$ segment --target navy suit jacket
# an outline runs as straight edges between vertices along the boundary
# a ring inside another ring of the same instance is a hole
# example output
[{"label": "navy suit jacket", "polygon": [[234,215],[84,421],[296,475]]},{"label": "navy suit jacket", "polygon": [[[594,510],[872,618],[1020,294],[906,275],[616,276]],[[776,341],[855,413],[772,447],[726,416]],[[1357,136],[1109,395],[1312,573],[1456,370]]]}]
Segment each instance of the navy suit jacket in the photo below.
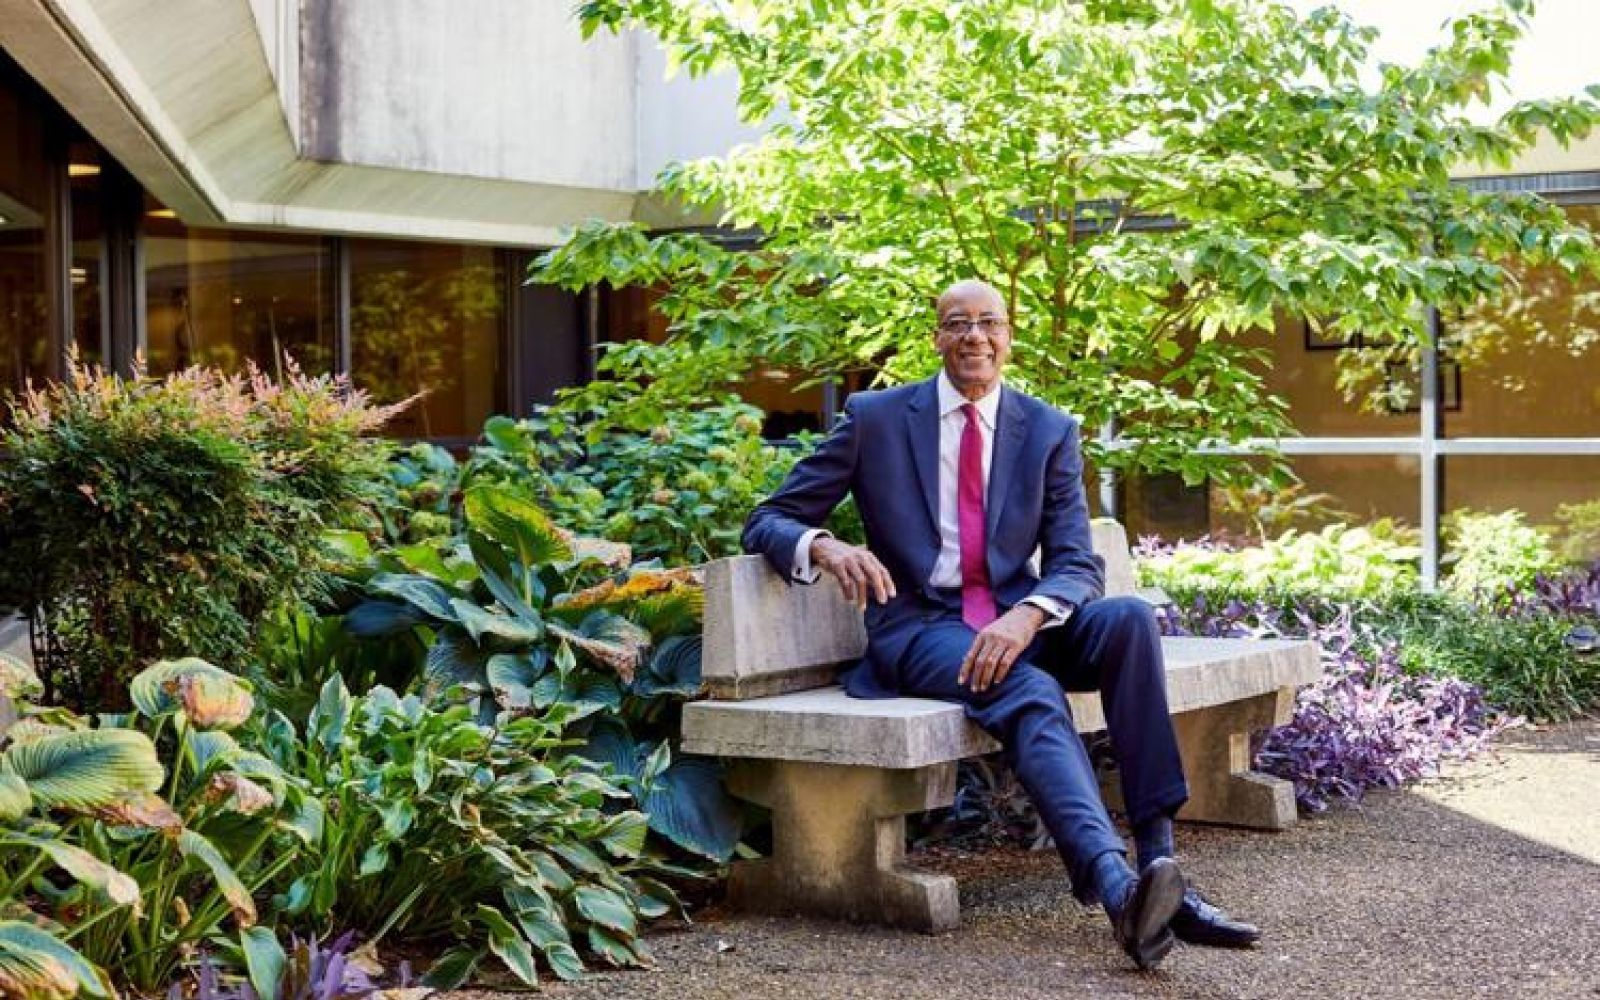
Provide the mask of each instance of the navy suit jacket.
[{"label": "navy suit jacket", "polygon": [[[865,620],[869,642],[864,661],[843,678],[847,691],[857,697],[892,697],[899,691],[897,662],[923,623],[939,615],[944,602],[926,586],[941,547],[938,526],[939,424],[936,379],[893,388],[852,394],[836,427],[811,455],[799,461],[778,491],[755,508],[747,520],[742,539],[745,551],[763,555],[784,578],[791,581],[795,547],[806,531],[820,526],[847,493],[853,495],[865,527],[867,545],[892,575],[898,595],[884,606],[869,600]],[[1103,594],[1103,561],[1092,552],[1077,421],[1039,400],[1002,386],[985,504],[990,582],[1001,611],[1034,594],[1080,606]],[[1041,556],[1037,575],[1029,562],[1036,548]]]}]

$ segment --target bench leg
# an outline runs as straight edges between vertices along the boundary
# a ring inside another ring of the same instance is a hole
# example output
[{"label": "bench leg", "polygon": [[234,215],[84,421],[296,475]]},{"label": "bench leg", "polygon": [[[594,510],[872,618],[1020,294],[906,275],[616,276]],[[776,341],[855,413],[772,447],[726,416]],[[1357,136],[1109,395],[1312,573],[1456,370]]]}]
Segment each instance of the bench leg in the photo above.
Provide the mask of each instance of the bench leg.
[{"label": "bench leg", "polygon": [[904,867],[905,815],[948,805],[954,800],[955,766],[953,762],[910,771],[789,761],[742,760],[731,767],[728,777],[730,792],[772,810],[774,849],[772,858],[734,864],[728,894],[734,907],[757,912],[808,915],[911,929],[933,934],[959,926],[958,892],[954,879]]},{"label": "bench leg", "polygon": [[1292,783],[1251,770],[1250,736],[1253,732],[1288,722],[1291,716],[1295,691],[1286,687],[1260,696],[1175,715],[1173,720],[1191,796],[1177,817],[1184,820],[1282,831],[1293,824],[1297,817]]}]

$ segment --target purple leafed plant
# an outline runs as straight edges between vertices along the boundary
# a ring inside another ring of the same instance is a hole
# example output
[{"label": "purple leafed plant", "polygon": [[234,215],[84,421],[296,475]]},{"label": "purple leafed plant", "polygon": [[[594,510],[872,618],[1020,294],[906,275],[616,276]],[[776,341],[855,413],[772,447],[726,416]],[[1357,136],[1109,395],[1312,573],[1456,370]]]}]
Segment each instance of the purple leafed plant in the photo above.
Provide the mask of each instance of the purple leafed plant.
[{"label": "purple leafed plant", "polygon": [[[349,960],[355,948],[355,932],[346,932],[324,946],[314,937],[302,939],[292,935],[280,991],[272,1000],[363,1000],[384,987],[362,968]],[[191,997],[195,1000],[260,1000],[255,990],[241,978],[223,977],[210,956],[204,956],[195,972],[191,990],[182,982],[172,984],[168,994],[169,1000]],[[409,986],[413,979],[409,963],[402,962],[394,977],[394,986]]]},{"label": "purple leafed plant", "polygon": [[1320,812],[1335,798],[1358,800],[1371,787],[1394,787],[1437,774],[1443,761],[1466,758],[1482,751],[1494,735],[1518,722],[1487,707],[1477,687],[1458,678],[1409,675],[1400,663],[1398,644],[1365,640],[1354,624],[1352,607],[1332,602],[1298,602],[1292,611],[1268,604],[1232,601],[1213,610],[1199,597],[1190,607],[1161,609],[1158,615],[1166,634],[1230,637],[1301,636],[1317,640],[1323,648],[1324,675],[1299,693],[1290,723],[1259,735],[1255,743],[1256,768],[1292,781],[1301,807]]}]

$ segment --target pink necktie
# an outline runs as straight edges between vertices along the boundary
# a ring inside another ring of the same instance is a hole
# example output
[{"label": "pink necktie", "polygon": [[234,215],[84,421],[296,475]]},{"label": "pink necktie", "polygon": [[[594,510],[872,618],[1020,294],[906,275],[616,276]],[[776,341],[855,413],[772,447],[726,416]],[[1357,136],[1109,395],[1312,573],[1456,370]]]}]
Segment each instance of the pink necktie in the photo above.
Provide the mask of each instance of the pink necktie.
[{"label": "pink necktie", "polygon": [[982,458],[982,438],[976,406],[968,402],[962,406],[966,421],[960,442],[958,488],[958,516],[962,589],[962,619],[975,631],[982,629],[997,618],[997,610],[989,584],[986,562],[986,536]]}]

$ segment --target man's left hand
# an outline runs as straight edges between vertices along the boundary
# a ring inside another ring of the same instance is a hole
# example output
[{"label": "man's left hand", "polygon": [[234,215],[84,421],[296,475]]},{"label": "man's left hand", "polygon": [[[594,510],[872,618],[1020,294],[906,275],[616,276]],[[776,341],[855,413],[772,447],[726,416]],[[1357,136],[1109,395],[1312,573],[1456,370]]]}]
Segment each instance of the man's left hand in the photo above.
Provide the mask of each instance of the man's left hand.
[{"label": "man's left hand", "polygon": [[958,674],[958,684],[969,685],[974,692],[982,692],[1002,682],[1019,656],[1032,642],[1045,620],[1045,612],[1036,605],[1019,604],[978,632]]}]

